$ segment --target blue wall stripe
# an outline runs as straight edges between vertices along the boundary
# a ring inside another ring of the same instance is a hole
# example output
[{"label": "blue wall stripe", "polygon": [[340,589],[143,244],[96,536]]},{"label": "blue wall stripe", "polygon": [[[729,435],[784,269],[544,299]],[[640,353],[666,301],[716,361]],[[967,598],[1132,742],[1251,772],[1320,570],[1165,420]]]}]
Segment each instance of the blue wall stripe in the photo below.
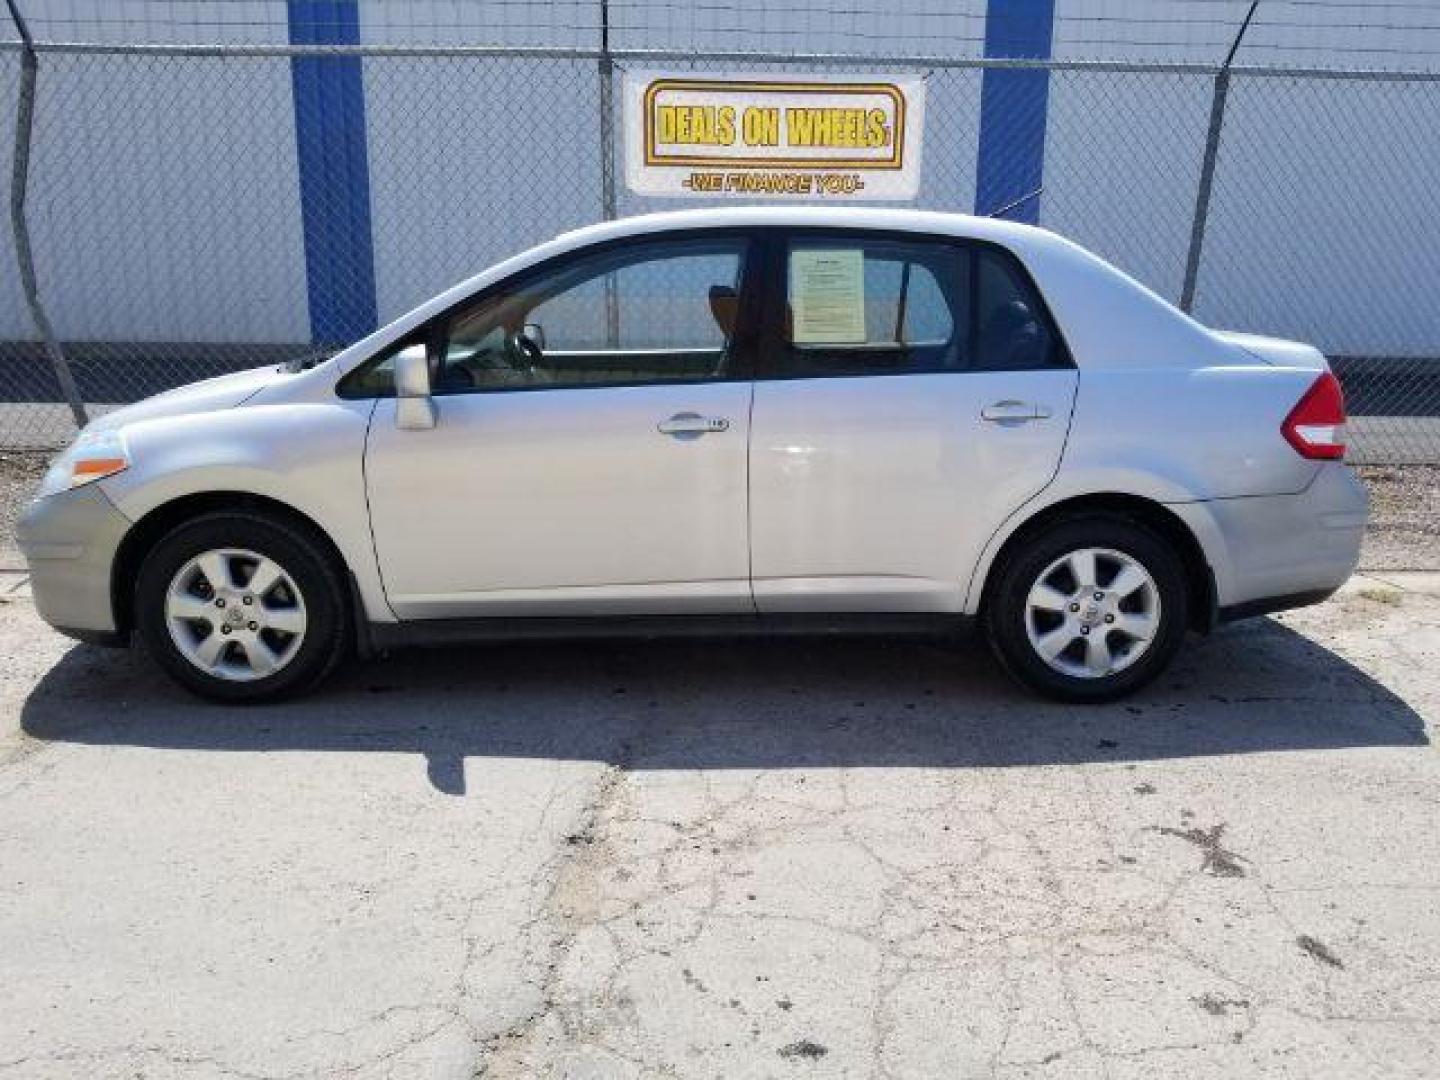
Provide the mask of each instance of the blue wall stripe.
[{"label": "blue wall stripe", "polygon": [[[988,214],[1042,186],[1049,72],[1041,70],[1007,70],[987,69],[983,72],[975,204],[976,214]],[[1050,58],[1054,20],[1054,0],[988,0],[984,56],[1003,58]],[[1032,223],[1039,222],[1040,199],[1034,198],[1011,211],[1005,217]]]},{"label": "blue wall stripe", "polygon": [[[311,337],[318,344],[341,344],[355,340],[376,328],[377,314],[364,94],[361,61],[358,57],[293,57],[291,63]],[[358,0],[288,0],[289,37],[292,44],[359,44]]]}]

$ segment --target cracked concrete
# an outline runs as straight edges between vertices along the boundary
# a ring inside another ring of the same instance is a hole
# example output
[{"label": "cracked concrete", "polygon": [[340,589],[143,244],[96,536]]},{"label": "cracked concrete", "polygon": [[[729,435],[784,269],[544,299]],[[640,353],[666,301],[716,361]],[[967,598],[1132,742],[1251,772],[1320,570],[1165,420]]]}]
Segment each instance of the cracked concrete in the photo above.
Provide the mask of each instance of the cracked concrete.
[{"label": "cracked concrete", "polygon": [[1043,705],[1006,685],[981,649],[908,642],[632,643],[497,646],[401,656],[351,670],[320,696],[270,710],[203,707],[173,691],[138,657],[74,646],[45,630],[18,589],[0,605],[0,1080],[16,1077],[1153,1077],[1427,1077],[1440,1074],[1440,774],[1431,734],[1440,710],[1440,577],[1393,574],[1357,580],[1331,604],[1196,639],[1163,684],[1133,700],[1096,710]]}]

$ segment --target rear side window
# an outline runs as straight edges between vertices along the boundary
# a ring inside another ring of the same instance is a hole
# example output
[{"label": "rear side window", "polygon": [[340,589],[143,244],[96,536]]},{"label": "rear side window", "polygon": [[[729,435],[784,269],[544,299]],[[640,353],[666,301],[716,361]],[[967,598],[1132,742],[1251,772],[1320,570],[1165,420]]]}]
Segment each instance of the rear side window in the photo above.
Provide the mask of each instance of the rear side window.
[{"label": "rear side window", "polygon": [[793,238],[785,253],[786,301],[780,333],[780,377],[816,377],[1030,369],[1069,365],[1069,359],[1031,283],[1014,256],[986,246],[927,239],[839,236]]},{"label": "rear side window", "polygon": [[786,257],[787,301],[782,334],[785,375],[811,376],[873,374],[958,370],[966,366],[968,343],[969,262],[948,246],[924,242],[822,240],[792,242]]}]

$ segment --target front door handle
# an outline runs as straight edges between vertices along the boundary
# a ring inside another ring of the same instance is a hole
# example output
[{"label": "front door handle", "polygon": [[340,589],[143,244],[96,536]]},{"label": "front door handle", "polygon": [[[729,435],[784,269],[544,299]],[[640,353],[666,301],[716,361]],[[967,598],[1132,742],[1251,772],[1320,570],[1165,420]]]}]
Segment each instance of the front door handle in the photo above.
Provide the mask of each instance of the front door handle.
[{"label": "front door handle", "polygon": [[657,430],[662,434],[678,436],[697,436],[702,434],[723,432],[729,429],[729,419],[722,417],[707,417],[696,413],[684,412],[675,415],[657,424]]},{"label": "front door handle", "polygon": [[984,407],[981,412],[981,418],[986,421],[995,422],[1010,422],[1017,423],[1049,418],[1052,414],[1048,407],[1030,402],[1007,399]]}]

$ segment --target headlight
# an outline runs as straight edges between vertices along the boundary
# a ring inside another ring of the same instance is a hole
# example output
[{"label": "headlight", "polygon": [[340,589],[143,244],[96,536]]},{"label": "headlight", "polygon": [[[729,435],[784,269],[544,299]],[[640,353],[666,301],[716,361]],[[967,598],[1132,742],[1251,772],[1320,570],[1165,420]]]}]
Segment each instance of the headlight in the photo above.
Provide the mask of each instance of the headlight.
[{"label": "headlight", "polygon": [[116,430],[82,434],[53,464],[41,481],[36,497],[43,498],[117,474],[129,466],[129,455],[123,438]]}]

